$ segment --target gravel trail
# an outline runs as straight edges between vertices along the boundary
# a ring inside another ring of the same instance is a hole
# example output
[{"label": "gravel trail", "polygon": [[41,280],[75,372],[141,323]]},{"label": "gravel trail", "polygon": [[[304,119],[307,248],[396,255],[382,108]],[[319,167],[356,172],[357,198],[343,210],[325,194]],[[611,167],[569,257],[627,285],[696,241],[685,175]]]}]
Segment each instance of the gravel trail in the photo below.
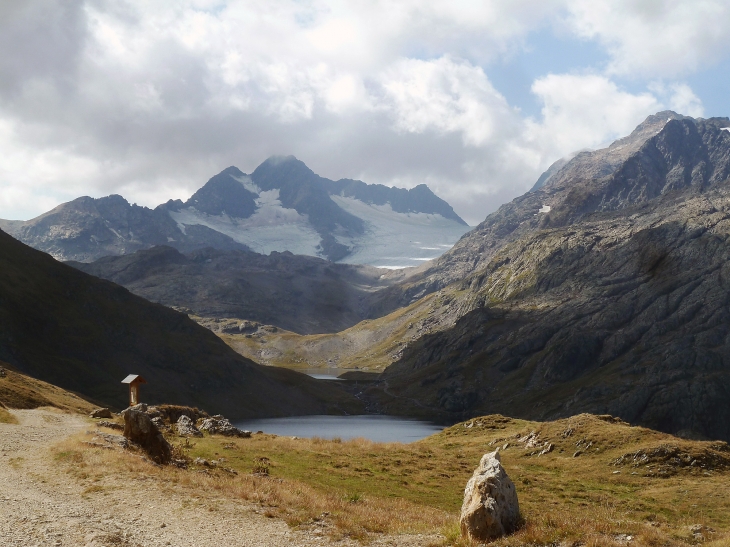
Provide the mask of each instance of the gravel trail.
[{"label": "gravel trail", "polygon": [[[207,506],[191,502],[190,492],[178,492],[168,487],[163,490],[156,480],[139,480],[137,485],[105,476],[103,492],[90,493],[82,482],[62,471],[60,466],[54,462],[50,447],[69,436],[91,428],[88,420],[81,416],[43,409],[11,411],[20,420],[18,425],[0,424],[0,544],[4,547],[62,546],[85,547],[210,547],[267,546],[308,547],[329,545],[354,546],[359,544],[350,540],[332,541],[319,529],[292,530],[283,521],[257,513],[258,507],[244,502],[222,498],[214,501],[216,511],[210,512],[210,498],[206,498]],[[386,536],[375,539],[370,545],[414,547],[430,544],[436,538],[416,536]]]}]

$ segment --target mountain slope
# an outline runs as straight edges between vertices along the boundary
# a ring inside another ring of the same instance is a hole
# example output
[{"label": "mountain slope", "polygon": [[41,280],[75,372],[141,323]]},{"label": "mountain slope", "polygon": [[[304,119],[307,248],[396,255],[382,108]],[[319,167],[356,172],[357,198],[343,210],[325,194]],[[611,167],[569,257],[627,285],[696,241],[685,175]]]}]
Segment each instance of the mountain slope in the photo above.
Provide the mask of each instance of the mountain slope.
[{"label": "mountain slope", "polygon": [[[458,416],[492,412],[543,419],[583,412],[611,413],[629,421],[671,432],[694,436],[730,439],[730,283],[730,246],[730,132],[728,119],[694,120],[680,119],[667,122],[660,131],[635,148],[608,176],[551,179],[544,188],[514,201],[480,226],[496,248],[477,255],[475,271],[432,295],[430,309],[413,326],[425,335],[409,340],[371,393],[385,411]],[[541,203],[553,203],[551,211],[527,217],[527,212]],[[462,239],[465,248],[473,244],[474,233]]]},{"label": "mountain slope", "polygon": [[211,245],[221,249],[246,249],[246,247],[227,236],[203,226],[195,226],[183,233],[164,209],[151,210],[145,207],[129,204],[122,196],[112,195],[98,199],[83,197],[61,205],[46,213],[27,222],[5,221],[0,227],[18,239],[61,260],[71,257],[80,261],[88,261],[106,255],[122,255],[154,245],[171,245],[182,251],[187,251]]},{"label": "mountain slope", "polygon": [[123,288],[80,272],[20,243],[0,231],[0,359],[9,363],[21,372],[118,408],[126,407],[127,393],[120,380],[130,373],[142,374],[149,383],[141,389],[144,401],[195,405],[235,417],[318,413],[358,409],[358,403],[331,385],[319,383],[306,376],[287,371],[259,366],[233,352],[212,333],[196,324],[185,315],[133,295]]},{"label": "mountain slope", "polygon": [[729,160],[724,147],[729,134],[724,128],[730,126],[728,118],[697,120],[666,111],[649,117],[628,136],[601,150],[580,153],[553,174],[545,186],[527,193],[500,207],[473,230],[464,236],[447,252],[426,269],[403,284],[382,292],[380,309],[383,314],[420,298],[485,267],[502,247],[524,235],[549,227],[565,226],[578,222],[586,215],[601,211],[619,210],[676,190],[702,191],[727,178]]},{"label": "mountain slope", "polygon": [[442,254],[469,228],[448,204],[436,196],[424,184],[407,190],[349,180],[332,181],[316,175],[303,162],[290,156],[269,158],[248,175],[232,166],[213,177],[186,201],[171,200],[153,210],[128,203],[120,195],[97,199],[84,197],[62,205],[30,221],[0,221],[0,227],[31,246],[50,253],[59,260],[92,261],[104,256],[128,254],[157,245],[169,245],[183,252],[208,247],[219,249],[248,249],[265,254],[287,251],[302,255],[319,256],[334,261],[390,267],[416,266]]},{"label": "mountain slope", "polygon": [[92,263],[69,262],[73,267],[124,286],[134,293],[151,301],[188,310],[195,315],[210,318],[235,318],[255,321],[302,334],[310,334],[341,331],[368,317],[369,299],[374,292],[403,278],[402,270],[393,272],[372,267],[332,263],[319,258],[272,252],[269,256],[243,251],[222,251],[207,249],[183,255],[171,247],[161,246],[127,255],[104,257]]}]

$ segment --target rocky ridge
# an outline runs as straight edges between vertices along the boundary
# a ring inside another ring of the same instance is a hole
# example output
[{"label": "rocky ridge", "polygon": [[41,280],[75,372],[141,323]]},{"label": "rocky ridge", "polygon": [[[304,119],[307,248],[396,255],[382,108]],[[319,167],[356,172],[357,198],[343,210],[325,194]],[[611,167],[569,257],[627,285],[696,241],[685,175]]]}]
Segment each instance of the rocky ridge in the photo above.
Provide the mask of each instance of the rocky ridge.
[{"label": "rocky ridge", "polygon": [[61,260],[90,262],[104,256],[128,254],[157,245],[168,245],[184,252],[210,247],[222,250],[253,250],[264,254],[287,251],[360,264],[388,265],[396,250],[410,261],[407,265],[419,264],[425,254],[431,259],[450,247],[469,228],[448,204],[436,196],[424,184],[408,190],[368,184],[348,179],[333,181],[316,175],[303,162],[289,156],[269,158],[248,175],[232,165],[213,177],[186,201],[172,200],[153,209],[130,204],[122,196],[114,195],[98,199],[83,197],[61,205],[37,218],[26,221],[0,220],[0,227],[18,239]]},{"label": "rocky ridge", "polygon": [[[443,412],[457,415],[497,412],[549,420],[579,412],[608,413],[661,430],[697,437],[730,439],[730,408],[726,403],[730,388],[730,364],[727,360],[730,320],[727,311],[727,241],[730,236],[730,136],[728,119],[695,120],[673,119],[640,145],[608,176],[596,178],[554,178],[542,189],[519,198],[479,227],[490,235],[495,249],[477,255],[475,271],[435,294],[428,333],[408,344],[374,390],[387,412]],[[552,202],[551,211],[527,215],[529,208]],[[475,243],[477,232],[462,240],[464,249]],[[512,231],[500,232],[499,227],[512,227]]]}]

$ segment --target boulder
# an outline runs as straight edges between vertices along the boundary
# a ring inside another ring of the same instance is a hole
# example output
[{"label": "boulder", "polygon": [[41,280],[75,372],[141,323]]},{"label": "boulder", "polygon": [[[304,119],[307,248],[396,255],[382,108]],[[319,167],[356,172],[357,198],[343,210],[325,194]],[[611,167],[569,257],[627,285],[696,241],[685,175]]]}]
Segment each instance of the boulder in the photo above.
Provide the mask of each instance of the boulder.
[{"label": "boulder", "polygon": [[176,427],[177,431],[180,436],[189,437],[203,437],[203,433],[196,427],[194,423],[189,417],[185,415],[181,415],[176,423]]},{"label": "boulder", "polygon": [[141,404],[126,409],[121,413],[124,420],[124,437],[137,444],[143,448],[154,462],[161,464],[165,464],[170,462],[172,452],[171,447],[147,413],[147,405]]},{"label": "boulder", "polygon": [[502,467],[499,450],[483,455],[478,467],[466,485],[460,517],[460,524],[462,535],[472,540],[479,541],[486,541],[496,539],[514,531],[518,527],[520,516],[518,500],[515,486]]},{"label": "boulder", "polygon": [[91,418],[109,419],[113,417],[111,411],[107,408],[98,408],[93,411],[90,415]]},{"label": "boulder", "polygon": [[0,367],[0,378],[2,378],[6,377],[6,372],[4,368],[2,367]]},{"label": "boulder", "polygon": [[217,415],[210,418],[204,419],[200,427],[200,430],[207,431],[211,434],[220,434],[225,436],[246,437],[251,437],[251,431],[242,431],[231,424],[229,420],[220,415]]}]

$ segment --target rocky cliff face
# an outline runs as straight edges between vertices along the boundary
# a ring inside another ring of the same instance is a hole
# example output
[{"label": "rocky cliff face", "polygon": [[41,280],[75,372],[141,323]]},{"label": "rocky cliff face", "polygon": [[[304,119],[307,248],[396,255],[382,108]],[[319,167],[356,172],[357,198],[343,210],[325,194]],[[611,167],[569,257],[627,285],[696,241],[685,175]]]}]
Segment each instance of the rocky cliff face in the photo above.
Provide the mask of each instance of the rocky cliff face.
[{"label": "rocky cliff face", "polygon": [[410,342],[371,393],[386,411],[457,415],[499,412],[542,419],[585,412],[606,413],[665,431],[703,437],[730,439],[730,284],[730,250],[730,121],[726,119],[665,119],[657,131],[647,122],[640,131],[653,136],[624,144],[629,150],[606,176],[604,166],[582,171],[569,163],[542,188],[504,206],[464,239],[430,274],[443,283],[462,277],[437,293],[429,333]]},{"label": "rocky cliff face", "polygon": [[59,259],[89,262],[104,256],[128,254],[157,245],[167,245],[184,252],[207,247],[223,250],[248,249],[264,254],[286,251],[350,263],[400,267],[420,265],[424,259],[435,258],[449,248],[469,228],[447,203],[437,197],[424,185],[407,190],[349,180],[332,181],[316,175],[302,162],[291,156],[269,158],[249,175],[232,166],[213,177],[187,201],[171,200],[153,210],[130,204],[119,195],[96,199],[82,197],[26,222],[0,220],[0,227],[22,241]]},{"label": "rocky cliff face", "polygon": [[418,276],[383,294],[383,311],[388,312],[394,306],[405,305],[485,267],[505,244],[542,229],[571,225],[596,212],[618,211],[653,199],[666,194],[679,192],[700,193],[727,180],[729,164],[727,149],[729,119],[695,120],[667,111],[649,117],[629,136],[602,150],[580,153],[553,174],[545,185],[504,205],[456,243],[454,247]]}]

